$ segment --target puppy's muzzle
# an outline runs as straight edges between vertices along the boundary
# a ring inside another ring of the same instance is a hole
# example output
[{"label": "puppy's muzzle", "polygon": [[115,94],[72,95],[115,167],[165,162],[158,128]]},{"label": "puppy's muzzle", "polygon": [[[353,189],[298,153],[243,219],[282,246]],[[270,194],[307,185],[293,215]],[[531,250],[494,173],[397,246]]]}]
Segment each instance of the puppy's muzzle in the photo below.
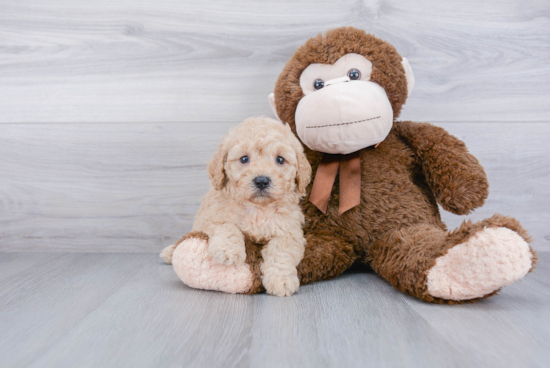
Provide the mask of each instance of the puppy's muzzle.
[{"label": "puppy's muzzle", "polygon": [[271,180],[269,177],[263,176],[258,176],[253,179],[253,183],[255,187],[261,191],[265,190],[270,186]]}]

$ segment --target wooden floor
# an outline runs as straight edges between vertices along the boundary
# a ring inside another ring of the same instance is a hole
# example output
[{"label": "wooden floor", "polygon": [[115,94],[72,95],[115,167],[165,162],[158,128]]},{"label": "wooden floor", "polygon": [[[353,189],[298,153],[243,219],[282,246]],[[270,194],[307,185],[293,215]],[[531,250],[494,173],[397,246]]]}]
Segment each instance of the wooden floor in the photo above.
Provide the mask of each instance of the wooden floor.
[{"label": "wooden floor", "polygon": [[280,298],[263,295],[234,295],[190,289],[179,281],[171,268],[153,254],[47,253],[0,253],[0,354],[3,367],[343,367],[549,367],[550,358],[550,253],[542,253],[538,269],[522,281],[506,288],[498,296],[473,304],[451,306],[431,305],[414,299],[398,292],[371,271],[355,270],[330,281],[304,286],[292,297]]}]

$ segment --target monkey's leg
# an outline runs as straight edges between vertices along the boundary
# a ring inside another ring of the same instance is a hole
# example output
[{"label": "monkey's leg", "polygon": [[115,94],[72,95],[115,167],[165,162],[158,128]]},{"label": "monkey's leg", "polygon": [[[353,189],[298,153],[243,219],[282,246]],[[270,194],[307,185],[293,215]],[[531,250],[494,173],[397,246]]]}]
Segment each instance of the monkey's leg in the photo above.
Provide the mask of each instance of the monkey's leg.
[{"label": "monkey's leg", "polygon": [[[161,254],[166,261],[169,251],[173,252],[171,260],[175,271],[181,280],[187,285],[194,288],[220,291],[232,293],[257,293],[265,290],[262,284],[260,267],[262,262],[261,247],[253,243],[249,239],[245,239],[247,254],[245,265],[237,266],[226,266],[218,264],[208,255],[208,235],[198,232],[191,232],[178,241],[175,246],[166,247]],[[331,233],[315,231],[305,235],[306,241],[304,256],[297,269],[301,285],[316,281],[333,278],[348,269],[353,264],[357,257],[352,244],[345,240]]]},{"label": "monkey's leg", "polygon": [[[332,233],[311,230],[306,232],[305,236],[306,242],[304,256],[297,267],[298,276],[301,285],[317,281],[329,279],[337,276],[352,266],[357,257],[352,244],[344,239],[339,237]],[[247,256],[246,263],[250,265],[250,269],[253,275],[253,285],[247,293],[251,294],[265,291],[261,281],[261,266],[262,258],[261,251],[262,247],[252,244],[247,240],[246,244],[247,252]]]},{"label": "monkey's leg", "polygon": [[[179,278],[188,286],[199,289],[214,290],[232,293],[246,293],[250,292],[254,285],[254,276],[248,264],[242,264],[238,266],[233,265],[229,266],[222,265],[213,260],[208,253],[208,236],[200,232],[192,232],[185,236],[176,243],[171,260],[175,271]],[[171,245],[168,250],[163,252],[165,257],[171,249]]]},{"label": "monkey's leg", "polygon": [[301,285],[317,281],[329,279],[337,276],[352,266],[357,258],[353,245],[349,242],[333,233],[314,231],[310,231],[305,234],[306,242],[307,240],[303,259],[297,267]]},{"label": "monkey's leg", "polygon": [[523,278],[535,266],[537,255],[528,244],[531,239],[516,219],[498,215],[477,223],[465,222],[453,232],[446,232],[432,225],[420,224],[390,232],[374,243],[369,251],[372,268],[399,290],[428,302],[453,304],[462,301],[479,299],[493,295],[503,287]]}]

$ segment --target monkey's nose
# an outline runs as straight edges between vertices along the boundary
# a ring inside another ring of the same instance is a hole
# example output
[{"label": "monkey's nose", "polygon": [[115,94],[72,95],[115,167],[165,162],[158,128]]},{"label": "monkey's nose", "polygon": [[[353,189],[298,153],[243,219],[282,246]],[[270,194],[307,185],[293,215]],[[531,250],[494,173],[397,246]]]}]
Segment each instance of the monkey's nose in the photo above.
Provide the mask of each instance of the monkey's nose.
[{"label": "monkey's nose", "polygon": [[253,182],[254,184],[257,188],[262,190],[266,188],[270,185],[270,178],[265,176],[258,176],[253,179]]}]

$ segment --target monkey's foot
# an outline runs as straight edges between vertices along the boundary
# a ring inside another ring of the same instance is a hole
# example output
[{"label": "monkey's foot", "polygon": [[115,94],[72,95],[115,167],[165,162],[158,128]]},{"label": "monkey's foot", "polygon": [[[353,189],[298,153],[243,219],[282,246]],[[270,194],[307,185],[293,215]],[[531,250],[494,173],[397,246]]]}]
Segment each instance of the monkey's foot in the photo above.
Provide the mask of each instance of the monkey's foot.
[{"label": "monkey's foot", "polygon": [[251,290],[253,283],[253,278],[250,268],[247,264],[242,264],[238,266],[227,266],[219,264],[210,257],[208,253],[208,240],[193,237],[185,240],[178,244],[172,255],[172,263],[175,271],[179,278],[188,286],[199,289],[214,290],[230,293],[246,293]]},{"label": "monkey's foot", "polygon": [[466,241],[451,248],[445,255],[438,258],[435,265],[428,271],[428,293],[434,297],[450,300],[466,300],[483,297],[497,291],[501,288],[521,279],[529,272],[533,265],[533,255],[527,242],[516,232],[504,227],[485,228]]}]

